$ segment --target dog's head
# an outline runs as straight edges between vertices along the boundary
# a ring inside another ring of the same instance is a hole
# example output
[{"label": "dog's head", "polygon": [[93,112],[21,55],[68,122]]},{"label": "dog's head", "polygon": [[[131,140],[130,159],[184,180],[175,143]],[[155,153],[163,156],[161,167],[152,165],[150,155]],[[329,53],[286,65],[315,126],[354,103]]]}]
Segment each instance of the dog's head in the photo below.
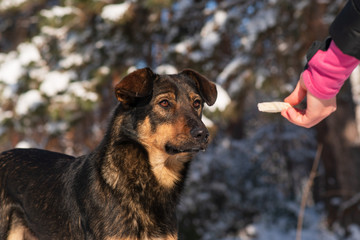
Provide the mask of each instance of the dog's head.
[{"label": "dog's head", "polygon": [[136,71],[126,76],[116,85],[115,90],[117,98],[121,103],[124,113],[133,116],[126,121],[132,121],[132,124],[127,124],[128,129],[133,127],[131,136],[136,136],[136,140],[144,146],[148,152],[150,161],[153,168],[157,165],[162,166],[172,165],[172,168],[180,167],[179,162],[186,162],[191,158],[192,154],[206,148],[209,140],[209,133],[201,119],[204,104],[213,105],[217,96],[216,86],[203,76],[192,70],[185,70],[175,75],[158,75],[154,73],[148,68],[144,68]]}]

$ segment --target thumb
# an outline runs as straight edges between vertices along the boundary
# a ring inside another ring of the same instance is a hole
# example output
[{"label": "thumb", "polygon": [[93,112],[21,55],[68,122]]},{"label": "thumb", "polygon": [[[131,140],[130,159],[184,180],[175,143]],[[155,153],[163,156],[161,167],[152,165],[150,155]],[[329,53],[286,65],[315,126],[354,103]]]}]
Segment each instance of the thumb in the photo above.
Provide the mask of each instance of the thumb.
[{"label": "thumb", "polygon": [[302,102],[302,101],[305,97],[307,93],[306,87],[304,86],[302,81],[302,77],[301,77],[297,84],[297,85],[292,93],[287,97],[283,100],[293,106],[297,105]]}]

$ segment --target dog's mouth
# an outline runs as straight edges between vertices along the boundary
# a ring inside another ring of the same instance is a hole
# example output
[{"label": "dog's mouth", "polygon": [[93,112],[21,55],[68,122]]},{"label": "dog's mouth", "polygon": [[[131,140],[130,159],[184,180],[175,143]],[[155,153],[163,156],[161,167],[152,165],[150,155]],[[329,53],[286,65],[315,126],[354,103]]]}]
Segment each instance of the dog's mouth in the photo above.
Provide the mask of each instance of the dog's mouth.
[{"label": "dog's mouth", "polygon": [[168,143],[168,144],[165,145],[165,150],[168,154],[173,155],[183,153],[196,153],[200,151],[205,151],[205,146],[201,146],[183,147],[177,147],[172,145]]}]

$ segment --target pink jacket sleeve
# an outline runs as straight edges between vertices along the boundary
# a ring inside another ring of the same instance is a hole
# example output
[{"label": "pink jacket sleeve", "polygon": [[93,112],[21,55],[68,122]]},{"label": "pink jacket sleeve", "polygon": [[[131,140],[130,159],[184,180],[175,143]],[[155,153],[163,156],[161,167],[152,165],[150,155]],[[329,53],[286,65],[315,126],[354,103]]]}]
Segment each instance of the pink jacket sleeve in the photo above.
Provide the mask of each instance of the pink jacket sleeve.
[{"label": "pink jacket sleeve", "polygon": [[354,57],[345,54],[337,47],[333,41],[332,41],[327,51],[318,50],[308,63],[308,67],[303,73],[303,79],[308,91],[316,97],[322,99],[329,99],[335,96],[340,90],[343,84],[357,65],[360,63],[360,61]]}]

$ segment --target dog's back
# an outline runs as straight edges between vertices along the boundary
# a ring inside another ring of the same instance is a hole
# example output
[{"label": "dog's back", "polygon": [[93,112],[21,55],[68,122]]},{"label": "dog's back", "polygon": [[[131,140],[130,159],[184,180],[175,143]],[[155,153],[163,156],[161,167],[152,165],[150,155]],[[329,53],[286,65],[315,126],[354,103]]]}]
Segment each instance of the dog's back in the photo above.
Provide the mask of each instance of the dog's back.
[{"label": "dog's back", "polygon": [[[67,216],[62,215],[67,211],[63,207],[70,205],[63,203],[64,198],[57,196],[66,194],[65,187],[66,183],[64,177],[64,171],[70,179],[71,171],[69,168],[74,162],[75,158],[64,154],[43,150],[35,149],[15,149],[2,153],[0,156],[0,232],[4,236],[0,236],[1,239],[6,239],[5,233],[7,232],[8,239],[37,239],[33,236],[32,231],[41,232],[44,228],[41,226],[53,226],[53,229],[47,229],[46,232],[53,233],[55,237],[59,231],[64,232],[63,229],[59,229],[61,222],[66,223]],[[51,240],[51,235],[46,236]],[[28,227],[28,223],[34,224]],[[48,235],[44,232],[44,236]],[[65,235],[62,239],[66,239]]]}]

